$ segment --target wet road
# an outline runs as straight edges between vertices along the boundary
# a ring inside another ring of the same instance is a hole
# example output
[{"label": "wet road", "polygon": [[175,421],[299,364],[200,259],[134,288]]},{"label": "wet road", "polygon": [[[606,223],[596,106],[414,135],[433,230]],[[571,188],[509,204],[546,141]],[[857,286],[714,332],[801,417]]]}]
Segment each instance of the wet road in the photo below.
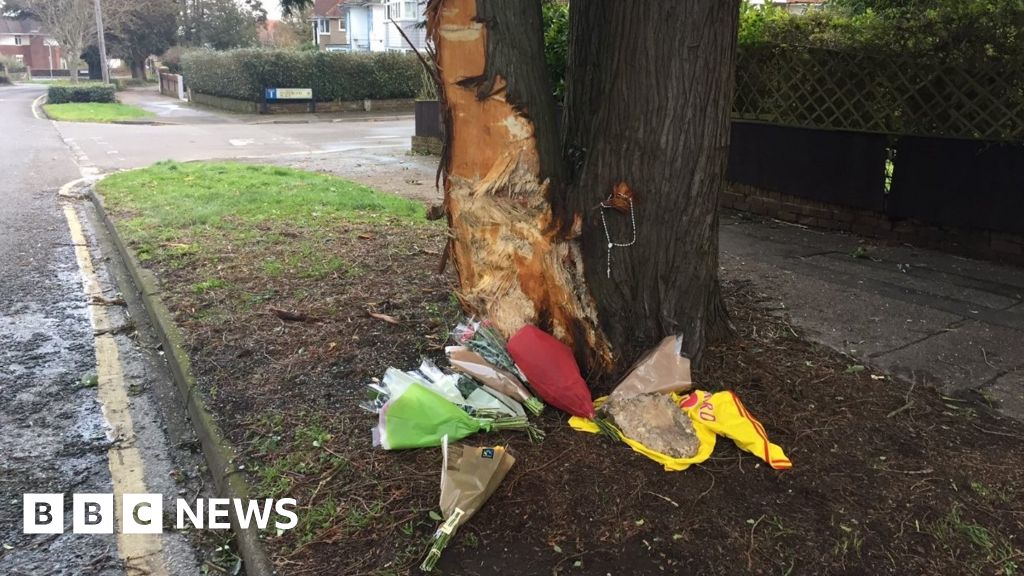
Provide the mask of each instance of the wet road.
[{"label": "wet road", "polygon": [[[165,421],[161,415],[168,412],[155,388],[167,379],[159,360],[147,353],[144,334],[134,332],[111,339],[114,361],[100,364],[114,367],[118,378],[97,377],[95,313],[85,295],[81,265],[83,254],[97,264],[91,279],[104,298],[116,298],[119,291],[99,237],[90,223],[88,203],[58,197],[59,188],[82,174],[52,122],[34,117],[30,103],[44,91],[41,86],[0,87],[0,575],[121,575],[129,573],[173,576],[199,573],[192,547],[179,534],[153,537],[149,544],[124,536],[71,534],[71,493],[115,493],[110,462],[130,449],[144,453],[128,481],[114,468],[119,485],[141,491],[166,494],[165,499],[186,491],[168,478],[192,475],[200,483],[197,460],[168,447],[180,442],[168,430],[187,435],[180,423]],[[22,498],[25,493],[64,493],[66,530],[60,535],[26,535],[22,533]],[[115,323],[131,322],[126,306],[112,306],[109,315]],[[68,223],[82,214],[79,232],[77,246],[89,245],[77,254]],[[123,403],[120,419],[111,416],[112,398]],[[131,386],[133,394],[117,393]]]},{"label": "wet road", "polygon": [[60,185],[78,177],[78,170],[51,124],[33,117],[29,105],[42,91],[39,86],[0,88],[0,218],[0,397],[4,408],[0,409],[0,540],[4,550],[0,560],[0,574],[80,574],[88,567],[99,567],[95,574],[115,574],[116,545],[113,536],[70,535],[29,537],[22,535],[22,493],[110,492],[111,481],[106,458],[107,440],[95,389],[83,386],[81,378],[95,370],[92,330],[70,235],[56,195]]}]

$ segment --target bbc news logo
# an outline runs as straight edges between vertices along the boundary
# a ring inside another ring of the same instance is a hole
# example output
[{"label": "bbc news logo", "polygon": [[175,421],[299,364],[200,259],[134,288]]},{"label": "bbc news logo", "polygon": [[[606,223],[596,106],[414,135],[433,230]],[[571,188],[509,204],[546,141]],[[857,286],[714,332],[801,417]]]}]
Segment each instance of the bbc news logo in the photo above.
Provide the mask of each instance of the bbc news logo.
[{"label": "bbc news logo", "polygon": [[[274,518],[273,526],[279,531],[293,529],[298,521],[295,511],[296,501],[290,498],[280,499],[249,500],[220,498],[198,499],[191,506],[186,500],[178,498],[176,502],[175,527],[179,530],[187,528],[222,530],[231,529],[229,517],[233,511],[241,528],[246,529],[253,525],[260,529],[266,529]],[[72,494],[72,532],[78,534],[114,534],[116,512],[113,493]],[[160,494],[122,494],[119,529],[126,534],[158,534],[164,531],[163,498]],[[65,496],[59,494],[23,494],[23,524],[25,534],[60,534],[65,532]]]}]

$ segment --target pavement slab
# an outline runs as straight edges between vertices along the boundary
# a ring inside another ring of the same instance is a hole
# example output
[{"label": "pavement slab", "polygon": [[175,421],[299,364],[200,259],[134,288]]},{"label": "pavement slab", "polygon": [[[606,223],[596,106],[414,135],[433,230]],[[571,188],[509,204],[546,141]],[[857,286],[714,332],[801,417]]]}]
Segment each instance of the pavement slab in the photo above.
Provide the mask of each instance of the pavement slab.
[{"label": "pavement slab", "polygon": [[1022,362],[1021,353],[1024,348],[1024,332],[973,320],[967,320],[939,334],[898,350],[872,357],[872,363],[909,380],[922,384],[930,384],[947,393],[981,389],[995,379],[1014,369]]},{"label": "pavement slab", "polygon": [[990,384],[979,390],[986,398],[994,402],[999,409],[1008,414],[1024,414],[1024,365],[1015,370],[997,378]]},{"label": "pavement slab", "polygon": [[878,244],[850,234],[815,230],[729,212],[723,215],[721,233],[721,263],[724,277],[752,282],[764,296],[768,307],[784,314],[811,339],[850,355],[852,359],[918,383],[932,385],[947,395],[967,391],[985,391],[999,398],[1003,413],[1024,419],[1024,381],[1014,372],[1024,361],[1024,270],[903,245]]},{"label": "pavement slab", "polygon": [[784,262],[772,264],[762,255],[759,259],[737,258],[725,251],[721,262],[726,278],[751,281],[765,297],[769,307],[787,317],[813,340],[867,362],[874,355],[905,347],[942,331],[962,317],[916,304],[880,297],[864,287],[840,285],[827,278],[827,269],[816,277],[804,267],[797,270],[787,269]]}]

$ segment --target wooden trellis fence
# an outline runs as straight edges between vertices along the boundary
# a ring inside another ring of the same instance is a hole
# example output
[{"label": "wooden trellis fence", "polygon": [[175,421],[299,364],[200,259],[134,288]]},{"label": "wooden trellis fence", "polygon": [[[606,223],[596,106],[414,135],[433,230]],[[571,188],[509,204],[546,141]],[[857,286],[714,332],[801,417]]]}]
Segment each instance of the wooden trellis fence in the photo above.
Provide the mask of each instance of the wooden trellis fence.
[{"label": "wooden trellis fence", "polygon": [[815,48],[760,46],[741,48],[738,60],[734,119],[798,127],[921,136],[962,138],[995,141],[1024,141],[1024,75],[1007,65],[997,62],[968,67]]}]

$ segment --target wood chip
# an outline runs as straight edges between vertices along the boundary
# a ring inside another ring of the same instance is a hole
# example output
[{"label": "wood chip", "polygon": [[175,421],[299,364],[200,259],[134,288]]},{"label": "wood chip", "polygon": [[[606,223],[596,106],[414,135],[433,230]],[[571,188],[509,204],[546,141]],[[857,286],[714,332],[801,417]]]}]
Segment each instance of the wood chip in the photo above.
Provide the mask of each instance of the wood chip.
[{"label": "wood chip", "polygon": [[301,312],[285,310],[271,307],[270,310],[273,314],[282,320],[289,321],[305,322],[311,319],[307,314]]},{"label": "wood chip", "polygon": [[368,315],[376,319],[395,325],[400,325],[401,323],[398,319],[390,315],[384,314],[368,311]]}]

